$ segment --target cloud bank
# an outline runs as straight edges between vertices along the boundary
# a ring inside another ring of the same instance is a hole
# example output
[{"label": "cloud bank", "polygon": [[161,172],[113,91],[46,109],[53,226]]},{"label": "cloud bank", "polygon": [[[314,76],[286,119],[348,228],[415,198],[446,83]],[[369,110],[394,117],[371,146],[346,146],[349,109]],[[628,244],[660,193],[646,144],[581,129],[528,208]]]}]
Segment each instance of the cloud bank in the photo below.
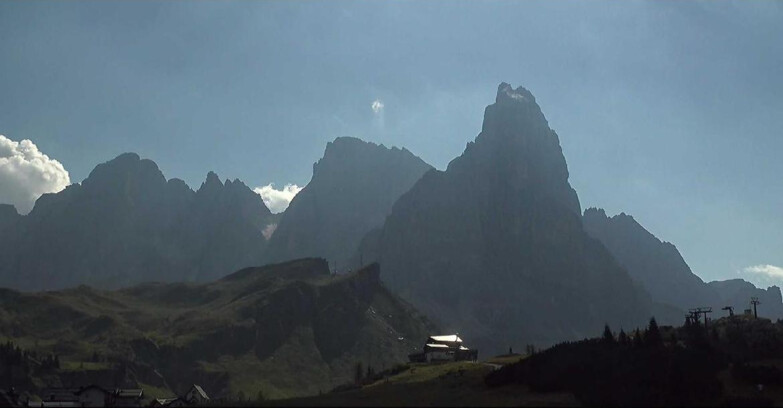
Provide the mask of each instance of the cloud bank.
[{"label": "cloud bank", "polygon": [[70,184],[69,174],[64,168],[62,164],[42,153],[32,141],[24,140],[17,142],[0,135],[0,203],[13,204],[21,214],[28,214],[32,209],[35,202],[42,194],[58,192]]},{"label": "cloud bank", "polygon": [[760,265],[750,266],[743,269],[744,273],[755,275],[760,275],[767,278],[779,279],[783,279],[783,268],[777,266],[771,265],[765,264],[767,265]]},{"label": "cloud bank", "polygon": [[280,190],[274,188],[274,182],[267,185],[262,187],[256,187],[253,191],[261,196],[265,204],[270,210],[273,213],[279,213],[284,211],[288,206],[291,201],[303,188],[295,184],[287,184]]},{"label": "cloud bank", "polygon": [[758,287],[765,288],[774,285],[779,286],[783,286],[783,268],[774,265],[764,264],[760,264],[758,265],[750,266],[746,267],[739,271],[746,279]]}]

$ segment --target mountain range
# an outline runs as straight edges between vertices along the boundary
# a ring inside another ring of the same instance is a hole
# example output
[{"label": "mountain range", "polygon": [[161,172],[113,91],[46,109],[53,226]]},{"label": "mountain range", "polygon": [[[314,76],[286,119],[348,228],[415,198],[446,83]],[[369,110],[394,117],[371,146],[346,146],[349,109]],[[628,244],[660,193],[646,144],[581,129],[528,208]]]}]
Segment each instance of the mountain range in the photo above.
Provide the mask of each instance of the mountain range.
[{"label": "mountain range", "polygon": [[[692,272],[675,245],[660,240],[648,231],[631,216],[623,213],[610,217],[601,209],[591,208],[584,211],[583,222],[586,232],[600,240],[624,268],[628,271],[632,278],[645,287],[654,301],[671,305],[680,309],[684,313],[693,308],[704,307],[712,307],[714,319],[728,313],[722,307],[731,306],[738,314],[749,308],[750,297],[758,297],[763,306],[759,308],[759,316],[775,319],[783,318],[783,304],[779,287],[773,286],[765,290],[757,288],[752,284],[741,279],[717,281],[706,283]],[[664,321],[670,324],[681,324],[683,319],[679,318],[674,321]]]},{"label": "mountain range", "polygon": [[130,152],[97,166],[81,184],[72,184],[59,193],[42,195],[28,215],[20,216],[6,206],[0,215],[0,260],[0,285],[25,290],[55,289],[87,284],[99,287],[116,288],[146,281],[181,281],[208,280],[225,275],[241,267],[259,264],[265,243],[263,228],[275,219],[259,196],[238,180],[221,182],[216,174],[211,172],[197,191],[192,190],[180,179],[167,180],[154,162]]},{"label": "mountain range", "polygon": [[716,317],[723,306],[732,305],[739,314],[744,311],[751,296],[761,299],[760,316],[783,317],[780,288],[759,289],[741,280],[706,283],[693,273],[675,246],[657,238],[627,214],[608,217],[603,210],[589,209],[582,213],[578,195],[569,182],[569,172],[557,133],[551,129],[534,96],[525,88],[499,85],[494,103],[486,107],[481,132],[445,170],[437,170],[407,150],[341,137],[327,144],[323,157],[313,165],[313,177],[282,214],[271,214],[260,196],[239,180],[224,180],[211,171],[196,191],[177,178],[167,179],[154,162],[129,152],[97,166],[84,181],[58,193],[42,195],[28,215],[20,216],[12,206],[0,204],[0,286],[26,291],[62,289],[88,285],[96,290],[126,288],[145,282],[211,282],[243,268],[310,257],[324,258],[318,268],[343,274],[378,261],[382,282],[448,332],[459,332],[472,345],[489,354],[528,344],[542,345],[594,335],[607,323],[616,329],[643,326],[652,315],[664,323],[682,323],[684,313],[691,307],[712,306]]}]

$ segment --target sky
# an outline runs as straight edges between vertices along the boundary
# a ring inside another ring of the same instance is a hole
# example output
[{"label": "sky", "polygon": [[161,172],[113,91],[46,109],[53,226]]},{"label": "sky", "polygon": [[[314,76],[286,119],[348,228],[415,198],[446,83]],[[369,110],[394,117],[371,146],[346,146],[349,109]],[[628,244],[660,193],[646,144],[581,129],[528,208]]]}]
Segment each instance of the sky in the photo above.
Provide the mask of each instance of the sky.
[{"label": "sky", "polygon": [[279,191],[275,199],[286,201],[307,182],[328,141],[340,136],[353,136],[389,146],[405,147],[441,170],[480,132],[484,106],[492,103],[500,81],[532,91],[552,127],[558,133],[582,207],[602,207],[610,214],[628,213],[659,238],[674,243],[695,273],[706,280],[741,277],[763,286],[783,283],[783,134],[783,2],[626,2],[462,1],[442,2],[122,1],[46,2],[0,1],[0,135],[0,201],[14,201],[83,180],[95,166],[129,150],[155,161],[168,178],[180,178],[196,189],[211,169],[224,178],[238,178],[258,191]]}]

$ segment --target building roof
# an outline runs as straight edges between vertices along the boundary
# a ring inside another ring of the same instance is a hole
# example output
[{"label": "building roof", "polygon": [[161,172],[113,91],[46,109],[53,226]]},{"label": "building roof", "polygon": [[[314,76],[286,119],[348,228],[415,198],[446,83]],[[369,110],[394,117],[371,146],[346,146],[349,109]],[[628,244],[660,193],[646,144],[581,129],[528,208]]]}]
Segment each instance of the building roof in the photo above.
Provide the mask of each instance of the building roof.
[{"label": "building roof", "polygon": [[143,390],[141,389],[119,389],[115,390],[115,395],[119,398],[141,398],[143,394]]},{"label": "building roof", "polygon": [[185,402],[182,398],[178,397],[175,397],[171,398],[159,398],[154,400],[152,405],[155,406],[166,406],[170,405],[174,402],[179,400]]},{"label": "building roof", "polygon": [[49,402],[55,401],[59,402],[63,402],[78,401],[78,397],[76,394],[80,389],[64,388],[50,388],[48,389],[44,389],[40,394],[42,401]]},{"label": "building roof", "polygon": [[443,344],[426,344],[426,347],[431,348],[438,348],[447,349],[451,348],[447,345]]},{"label": "building roof", "polygon": [[82,387],[73,394],[77,395],[81,395],[84,392],[91,389],[96,389],[102,392],[107,394],[111,392],[97,385],[88,385],[90,386]]},{"label": "building roof", "polygon": [[435,341],[440,342],[462,342],[462,340],[458,335],[454,334],[455,335],[446,335],[430,336],[429,338]]},{"label": "building roof", "polygon": [[201,398],[208,400],[210,399],[204,390],[198,385],[194,384],[190,390],[195,389],[197,393],[201,396]]}]

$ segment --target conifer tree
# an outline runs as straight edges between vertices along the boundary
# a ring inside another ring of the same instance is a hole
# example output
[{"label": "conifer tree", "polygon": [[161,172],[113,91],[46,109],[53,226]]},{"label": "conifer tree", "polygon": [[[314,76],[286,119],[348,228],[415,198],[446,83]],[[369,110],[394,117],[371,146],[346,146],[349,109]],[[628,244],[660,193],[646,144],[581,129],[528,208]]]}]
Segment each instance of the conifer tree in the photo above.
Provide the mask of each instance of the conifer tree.
[{"label": "conifer tree", "polygon": [[638,347],[643,345],[642,336],[641,332],[640,332],[639,328],[636,328],[634,335],[633,342],[633,346]]},{"label": "conifer tree", "polygon": [[628,337],[622,328],[621,329],[618,335],[618,342],[620,345],[627,346],[629,342]]},{"label": "conifer tree", "polygon": [[604,342],[610,344],[615,342],[615,340],[611,330],[608,324],[605,324],[605,326],[603,334],[603,338]]},{"label": "conifer tree", "polygon": [[662,345],[663,343],[662,337],[658,326],[656,321],[653,316],[650,320],[648,328],[645,334],[645,345],[652,347],[657,347]]}]

